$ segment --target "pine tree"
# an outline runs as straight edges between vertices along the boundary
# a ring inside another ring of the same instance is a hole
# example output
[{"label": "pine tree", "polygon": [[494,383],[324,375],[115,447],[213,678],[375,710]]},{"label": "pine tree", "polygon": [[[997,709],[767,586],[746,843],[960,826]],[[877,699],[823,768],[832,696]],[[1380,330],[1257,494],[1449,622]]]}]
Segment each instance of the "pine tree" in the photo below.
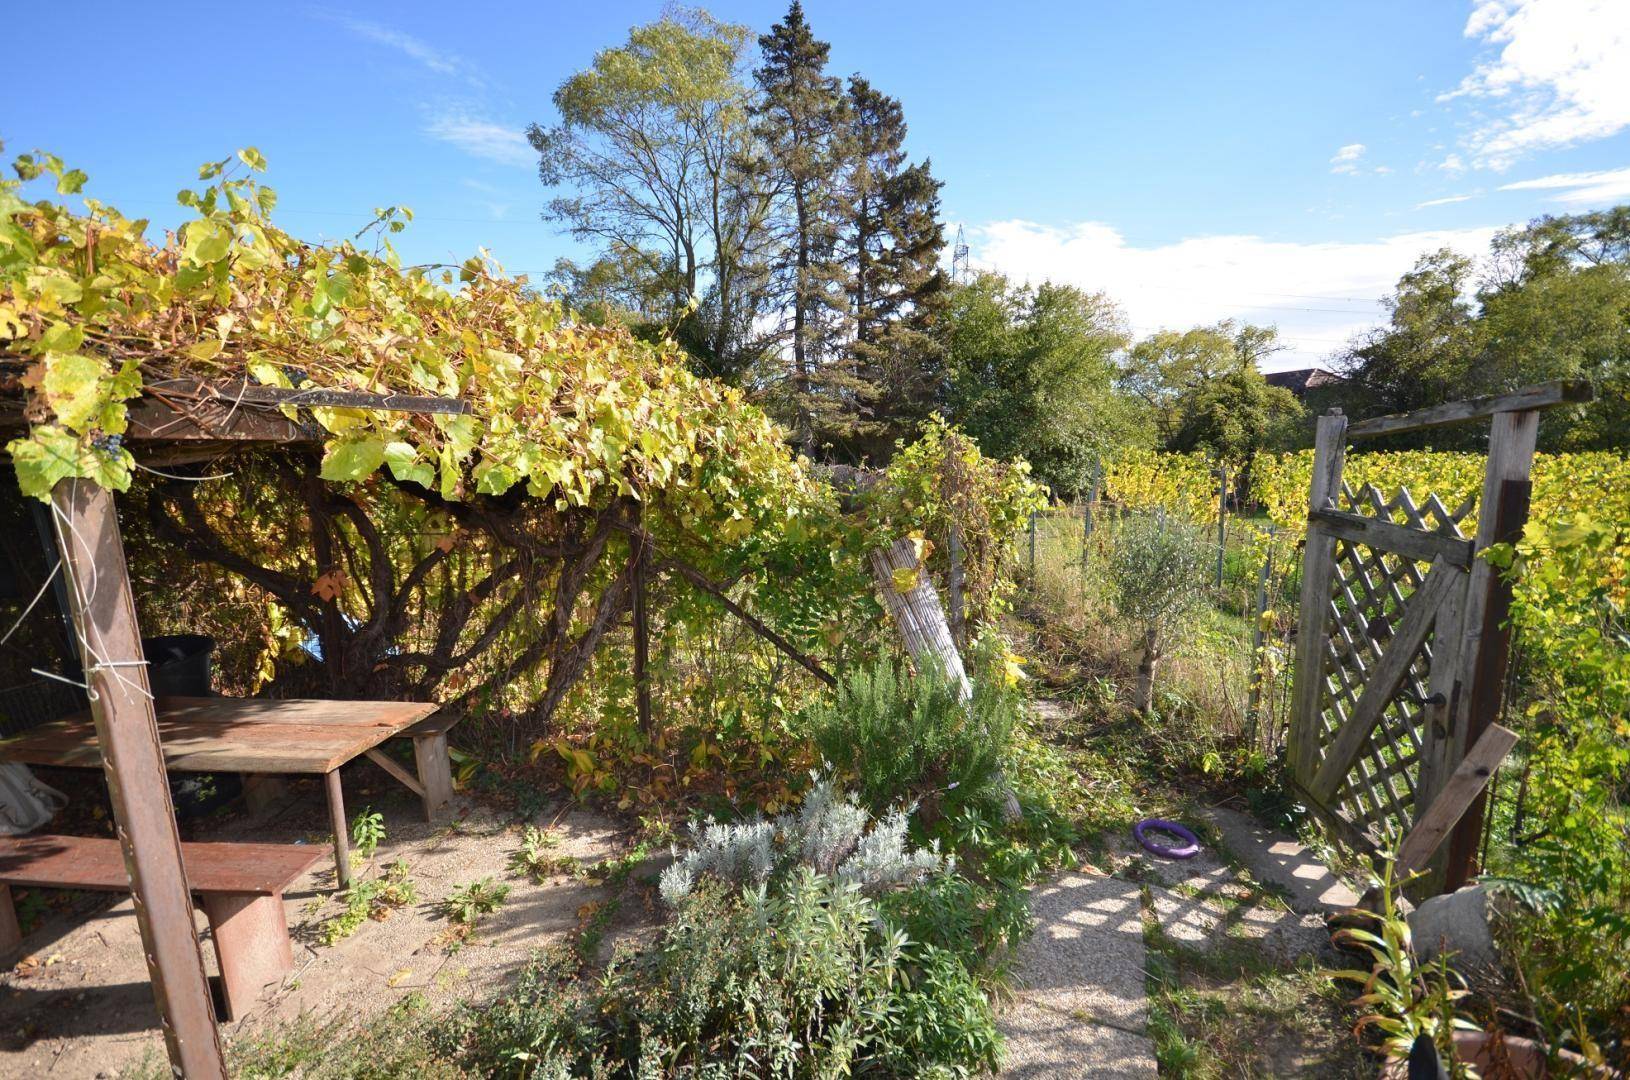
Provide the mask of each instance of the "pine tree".
[{"label": "pine tree", "polygon": [[848,153],[848,115],[839,80],[825,73],[830,45],[814,38],[799,1],[793,0],[786,17],[759,40],[765,63],[755,74],[761,93],[754,110],[759,149],[757,178],[774,198],[780,243],[766,263],[772,288],[788,315],[775,343],[790,362],[790,384],[778,397],[790,419],[798,446],[811,455],[851,426],[852,412],[844,403],[857,392],[849,372],[847,290],[839,248],[846,212],[840,178]]},{"label": "pine tree", "polygon": [[885,457],[894,440],[908,433],[930,411],[941,376],[943,349],[934,328],[945,307],[947,282],[939,264],[944,244],[943,226],[939,219],[939,182],[933,178],[929,163],[907,166],[904,145],[906,129],[900,104],[858,76],[851,79],[849,89],[854,161],[849,184],[852,256],[851,297],[855,331],[851,348],[860,420],[853,427],[855,456]]}]

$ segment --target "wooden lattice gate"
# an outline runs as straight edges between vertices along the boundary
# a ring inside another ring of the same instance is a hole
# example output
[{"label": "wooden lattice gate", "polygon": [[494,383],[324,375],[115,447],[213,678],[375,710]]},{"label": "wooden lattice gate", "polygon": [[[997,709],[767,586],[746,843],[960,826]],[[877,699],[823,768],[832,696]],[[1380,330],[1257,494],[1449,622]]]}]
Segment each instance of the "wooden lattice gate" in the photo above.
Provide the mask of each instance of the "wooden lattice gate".
[{"label": "wooden lattice gate", "polygon": [[[1353,424],[1336,410],[1319,419],[1305,549],[1289,751],[1293,779],[1316,811],[1350,843],[1371,853],[1400,841],[1404,869],[1423,869],[1452,830],[1448,853],[1431,882],[1454,889],[1471,875],[1482,819],[1482,788],[1516,737],[1492,722],[1498,713],[1508,652],[1509,587],[1480,553],[1490,545],[1518,538],[1528,513],[1531,470],[1540,409],[1589,398],[1588,386],[1556,382],[1503,396],[1462,402]],[[1436,494],[1351,487],[1342,480],[1348,441],[1478,419],[1491,419],[1489,451],[1482,496],[1448,507]],[[1476,536],[1466,537],[1460,524],[1479,506]]]}]

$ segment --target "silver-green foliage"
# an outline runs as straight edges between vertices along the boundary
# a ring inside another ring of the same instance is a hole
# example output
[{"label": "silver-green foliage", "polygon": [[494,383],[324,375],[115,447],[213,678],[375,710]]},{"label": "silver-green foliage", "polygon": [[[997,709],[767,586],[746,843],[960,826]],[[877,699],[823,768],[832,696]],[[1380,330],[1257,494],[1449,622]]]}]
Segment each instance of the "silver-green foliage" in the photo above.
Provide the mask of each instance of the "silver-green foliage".
[{"label": "silver-green foliage", "polygon": [[1208,547],[1198,531],[1186,523],[1139,515],[1126,519],[1118,525],[1107,562],[1108,577],[1118,614],[1141,629],[1152,627],[1166,634],[1179,620],[1196,611],[1204,599],[1204,571]]},{"label": "silver-green foliage", "polygon": [[1118,614],[1137,629],[1141,650],[1134,704],[1139,711],[1148,712],[1153,705],[1153,689],[1157,667],[1186,618],[1196,613],[1205,598],[1203,572],[1208,547],[1198,531],[1184,523],[1140,516],[1120,522],[1107,559],[1107,575]]},{"label": "silver-green foliage", "polygon": [[736,886],[759,886],[800,866],[868,892],[913,882],[950,867],[950,860],[939,853],[937,842],[927,848],[910,848],[907,837],[908,811],[896,808],[875,820],[853,795],[839,794],[828,778],[818,778],[799,808],[769,819],[758,818],[740,823],[709,822],[691,827],[691,847],[664,871],[659,882],[660,895],[672,907],[691,896],[699,880],[708,876]]}]

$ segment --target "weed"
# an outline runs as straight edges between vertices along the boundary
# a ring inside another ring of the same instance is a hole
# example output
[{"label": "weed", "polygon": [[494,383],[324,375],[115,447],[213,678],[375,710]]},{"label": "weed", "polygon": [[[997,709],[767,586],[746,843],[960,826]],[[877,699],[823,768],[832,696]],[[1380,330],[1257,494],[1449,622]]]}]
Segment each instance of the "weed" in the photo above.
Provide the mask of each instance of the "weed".
[{"label": "weed", "polygon": [[416,899],[416,888],[411,878],[409,867],[405,860],[398,859],[389,866],[380,878],[355,881],[341,896],[342,910],[324,921],[318,933],[324,945],[332,946],[352,935],[368,920],[384,920],[393,910],[411,903]]},{"label": "weed", "polygon": [[455,887],[436,907],[440,913],[466,931],[472,930],[481,919],[497,910],[507,897],[510,890],[509,885],[497,883],[491,877]]},{"label": "weed", "polygon": [[551,829],[542,829],[530,824],[523,827],[520,847],[511,853],[508,863],[510,871],[540,884],[549,878],[558,874],[575,872],[579,865],[576,857],[556,855],[553,850],[560,845],[560,835]]},{"label": "weed", "polygon": [[369,808],[365,808],[354,817],[351,826],[351,853],[353,865],[371,860],[378,847],[386,839],[386,831],[382,814]]}]

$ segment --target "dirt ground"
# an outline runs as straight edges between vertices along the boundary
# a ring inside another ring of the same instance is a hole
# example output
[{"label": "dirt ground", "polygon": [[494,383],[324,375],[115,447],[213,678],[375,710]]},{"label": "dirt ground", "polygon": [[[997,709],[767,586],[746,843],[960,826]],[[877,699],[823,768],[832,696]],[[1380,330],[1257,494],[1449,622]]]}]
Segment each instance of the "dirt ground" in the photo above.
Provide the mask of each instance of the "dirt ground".
[{"label": "dirt ground", "polygon": [[[373,873],[399,857],[407,861],[418,899],[331,947],[321,944],[320,925],[341,908],[335,898],[332,858],[322,859],[284,895],[296,962],[281,987],[248,1015],[222,1026],[226,1039],[311,1013],[324,1018],[382,1010],[415,991],[435,1002],[493,994],[525,964],[533,950],[564,940],[608,890],[564,875],[537,885],[505,868],[519,843],[519,825],[513,818],[460,796],[455,817],[427,825],[415,798],[370,765],[349,767],[344,775],[348,813],[370,806],[383,813],[388,835],[375,857]],[[52,912],[25,939],[22,959],[0,978],[0,1077],[111,1077],[144,1062],[161,1061],[164,1053],[130,898],[111,894],[48,895]],[[183,827],[184,838],[327,844],[325,803],[317,781],[291,782],[287,796],[255,817],[237,807]],[[550,853],[592,863],[621,852],[627,840],[616,821],[587,811],[540,815],[538,825],[553,825],[561,844]],[[511,886],[507,899],[460,947],[449,948],[451,925],[434,907],[456,887],[489,877]],[[605,937],[608,942],[639,934],[655,918],[632,902],[621,909]],[[201,911],[197,917],[208,971],[218,974]]]}]

